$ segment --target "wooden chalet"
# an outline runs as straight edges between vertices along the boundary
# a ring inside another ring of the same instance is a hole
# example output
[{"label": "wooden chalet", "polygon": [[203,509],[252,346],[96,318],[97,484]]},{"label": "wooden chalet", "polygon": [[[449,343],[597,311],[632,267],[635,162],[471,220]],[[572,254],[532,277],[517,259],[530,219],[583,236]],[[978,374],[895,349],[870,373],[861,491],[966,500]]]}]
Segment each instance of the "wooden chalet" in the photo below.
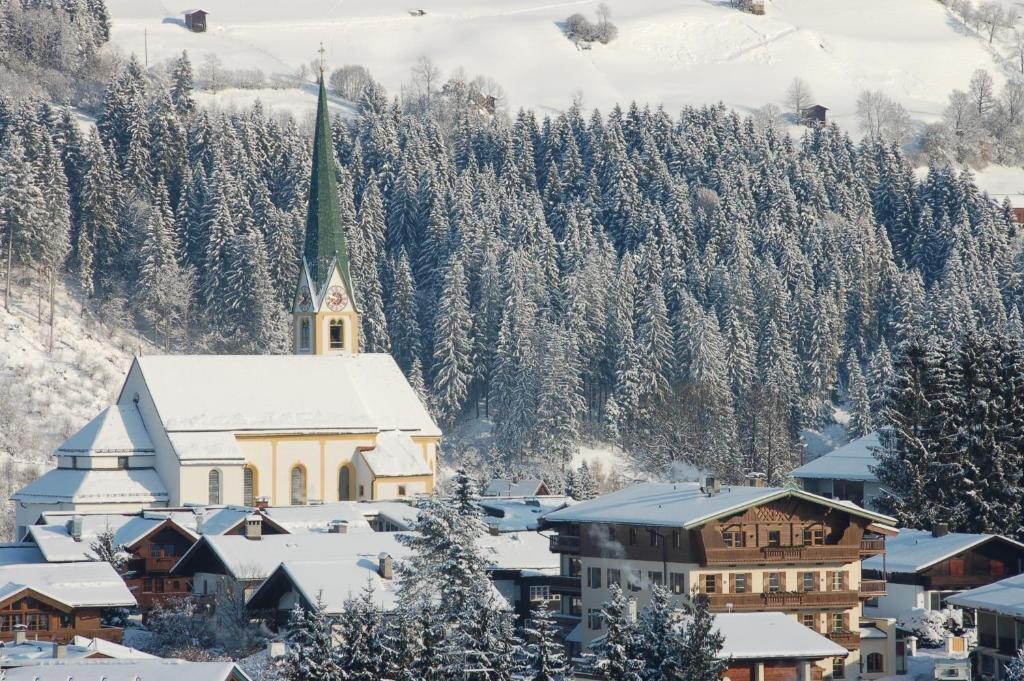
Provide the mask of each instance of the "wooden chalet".
[{"label": "wooden chalet", "polygon": [[195,9],[184,12],[185,27],[194,32],[205,32],[207,29],[207,22],[206,18],[209,12],[199,9]]}]

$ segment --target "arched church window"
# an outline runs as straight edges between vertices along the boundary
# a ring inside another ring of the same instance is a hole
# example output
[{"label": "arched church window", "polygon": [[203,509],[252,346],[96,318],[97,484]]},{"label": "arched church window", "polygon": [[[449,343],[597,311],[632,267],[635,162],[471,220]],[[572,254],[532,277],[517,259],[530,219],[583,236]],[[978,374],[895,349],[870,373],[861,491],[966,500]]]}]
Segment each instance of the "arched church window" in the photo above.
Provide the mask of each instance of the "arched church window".
[{"label": "arched church window", "polygon": [[339,474],[339,484],[338,499],[344,501],[351,500],[351,471],[348,465],[341,467]]},{"label": "arched church window", "polygon": [[344,349],[344,320],[340,319],[332,319],[329,323],[329,345],[332,350]]},{"label": "arched church window", "polygon": [[306,471],[300,466],[296,465],[291,470],[291,505],[304,505],[306,502]]},{"label": "arched church window", "polygon": [[244,504],[251,507],[255,506],[255,498],[257,493],[256,484],[256,477],[254,468],[251,466],[245,466],[243,470],[243,492]]},{"label": "arched church window", "polygon": [[221,488],[221,471],[214,469],[208,473],[208,503],[211,505],[218,505],[222,503]]},{"label": "arched church window", "polygon": [[311,321],[307,318],[302,318],[299,323],[299,348],[300,352],[311,352]]}]

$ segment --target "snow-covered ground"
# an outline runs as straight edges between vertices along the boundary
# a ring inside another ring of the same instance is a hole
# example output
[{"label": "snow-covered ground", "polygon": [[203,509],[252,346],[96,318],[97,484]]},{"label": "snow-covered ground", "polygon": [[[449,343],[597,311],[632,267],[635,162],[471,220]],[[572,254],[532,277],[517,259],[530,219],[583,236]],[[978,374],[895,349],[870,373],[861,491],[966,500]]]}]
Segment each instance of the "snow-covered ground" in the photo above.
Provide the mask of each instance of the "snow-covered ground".
[{"label": "snow-covered ground", "polygon": [[[771,102],[781,105],[786,87],[796,75],[806,79],[819,102],[841,123],[852,128],[856,96],[864,88],[878,88],[902,102],[919,122],[935,120],[952,88],[965,86],[976,67],[1001,72],[990,50],[934,0],[767,0],[764,17],[741,13],[723,0],[607,0],[620,37],[610,44],[579,51],[562,33],[559,23],[576,11],[593,18],[598,0],[326,0],[206,0],[201,7],[209,12],[207,33],[192,34],[183,27],[182,11],[191,8],[192,0],[107,0],[113,19],[112,42],[121,50],[143,55],[147,42],[149,62],[154,64],[188,50],[199,69],[206,54],[216,53],[225,69],[262,69],[268,77],[289,75],[318,57],[319,42],[325,43],[327,65],[362,64],[393,94],[407,81],[410,66],[421,56],[429,56],[446,74],[459,67],[493,78],[506,89],[511,107],[527,106],[541,111],[562,110],[581,92],[585,106],[605,108],[633,100],[676,109],[682,105],[721,101],[746,112]],[[312,93],[307,90],[272,96],[263,90],[222,95],[239,104],[258,96],[295,112],[314,105]],[[413,7],[425,10],[425,16],[410,16]]]}]

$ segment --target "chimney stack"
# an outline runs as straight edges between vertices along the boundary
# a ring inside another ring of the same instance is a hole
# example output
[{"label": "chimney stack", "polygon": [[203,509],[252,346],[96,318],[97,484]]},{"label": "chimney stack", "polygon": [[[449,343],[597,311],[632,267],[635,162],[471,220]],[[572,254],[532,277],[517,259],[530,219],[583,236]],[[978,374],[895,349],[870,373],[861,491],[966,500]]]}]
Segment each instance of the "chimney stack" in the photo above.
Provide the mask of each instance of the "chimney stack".
[{"label": "chimney stack", "polygon": [[246,539],[257,541],[262,539],[262,522],[261,518],[257,513],[246,517],[244,531]]},{"label": "chimney stack", "polygon": [[261,496],[256,498],[256,507],[260,510],[266,510],[269,506],[270,498],[265,496]]},{"label": "chimney stack", "polygon": [[500,536],[500,529],[496,523],[488,523],[488,531],[491,536]]},{"label": "chimney stack", "polygon": [[746,474],[746,482],[749,487],[762,488],[766,486],[766,477],[764,473],[758,472],[751,472]]},{"label": "chimney stack", "polygon": [[84,520],[82,516],[76,515],[70,519],[70,533],[74,541],[78,542],[82,541]]},{"label": "chimney stack", "polygon": [[14,641],[15,645],[21,645],[27,643],[27,632],[23,627],[16,629],[15,634]]},{"label": "chimney stack", "polygon": [[390,580],[393,578],[393,559],[391,555],[383,551],[378,557],[379,563],[379,574],[383,579]]},{"label": "chimney stack", "polygon": [[721,490],[721,482],[715,476],[708,475],[701,478],[701,491],[707,496],[716,496]]},{"label": "chimney stack", "polygon": [[627,621],[631,623],[636,622],[638,617],[638,612],[636,599],[630,598],[627,604]]},{"label": "chimney stack", "polygon": [[196,523],[196,533],[200,535],[204,534],[204,513],[201,512],[195,515]]},{"label": "chimney stack", "polygon": [[948,534],[949,530],[947,523],[934,523],[932,531],[932,536],[936,538],[942,537]]},{"label": "chimney stack", "polygon": [[68,653],[68,648],[67,644],[63,644],[55,642],[53,644],[52,654],[53,658],[57,659],[66,658]]},{"label": "chimney stack", "polygon": [[329,523],[329,533],[342,534],[346,534],[348,529],[349,524],[347,520],[334,520]]}]

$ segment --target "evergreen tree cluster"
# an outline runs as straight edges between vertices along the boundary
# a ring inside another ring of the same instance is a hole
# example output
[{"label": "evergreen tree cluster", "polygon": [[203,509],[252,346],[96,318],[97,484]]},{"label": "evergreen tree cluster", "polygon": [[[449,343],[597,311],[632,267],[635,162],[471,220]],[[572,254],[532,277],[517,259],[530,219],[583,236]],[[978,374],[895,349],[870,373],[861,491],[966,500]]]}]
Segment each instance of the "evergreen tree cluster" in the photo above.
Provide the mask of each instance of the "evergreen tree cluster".
[{"label": "evergreen tree cluster", "polygon": [[[1009,207],[997,205],[976,188],[971,174],[936,166],[920,181],[898,148],[871,141],[857,145],[835,126],[816,127],[797,140],[719,106],[685,109],[677,116],[636,105],[584,117],[578,106],[543,120],[524,110],[513,118],[405,112],[376,86],[363,91],[358,119],[333,123],[341,210],[347,230],[365,351],[390,352],[446,427],[470,413],[493,417],[498,464],[511,472],[559,480],[584,431],[598,428],[622,444],[649,473],[666,474],[678,463],[709,470],[730,481],[756,470],[776,484],[800,461],[800,430],[830,418],[834,401],[850,402],[859,432],[877,426],[880,386],[872,372],[886,372],[886,356],[915,329],[952,339],[973,331],[1019,330],[1021,273]],[[194,106],[191,65],[184,54],[168,68],[145,70],[133,59],[109,83],[95,134],[84,135],[66,111],[0,104],[0,228],[12,233],[16,263],[40,269],[64,262],[87,293],[101,300],[127,298],[137,320],[172,351],[281,352],[289,347],[287,316],[302,241],[309,166],[309,134],[266,115],[259,105],[238,114],[209,113]]]},{"label": "evergreen tree cluster", "polygon": [[887,427],[882,430],[877,473],[885,492],[878,502],[905,526],[927,528],[944,522],[952,531],[1001,534],[1024,538],[1024,353],[1019,336],[970,333],[959,339],[928,338],[908,341],[897,353],[884,414]]},{"label": "evergreen tree cluster", "polygon": [[601,616],[606,632],[595,646],[592,665],[601,678],[611,681],[710,681],[721,678],[728,665],[728,660],[721,657],[724,638],[714,625],[714,616],[709,610],[706,600],[695,593],[679,606],[673,604],[671,594],[662,586],[652,586],[650,604],[638,614],[633,611],[633,605],[618,585],[610,587],[611,599],[603,605]]}]

